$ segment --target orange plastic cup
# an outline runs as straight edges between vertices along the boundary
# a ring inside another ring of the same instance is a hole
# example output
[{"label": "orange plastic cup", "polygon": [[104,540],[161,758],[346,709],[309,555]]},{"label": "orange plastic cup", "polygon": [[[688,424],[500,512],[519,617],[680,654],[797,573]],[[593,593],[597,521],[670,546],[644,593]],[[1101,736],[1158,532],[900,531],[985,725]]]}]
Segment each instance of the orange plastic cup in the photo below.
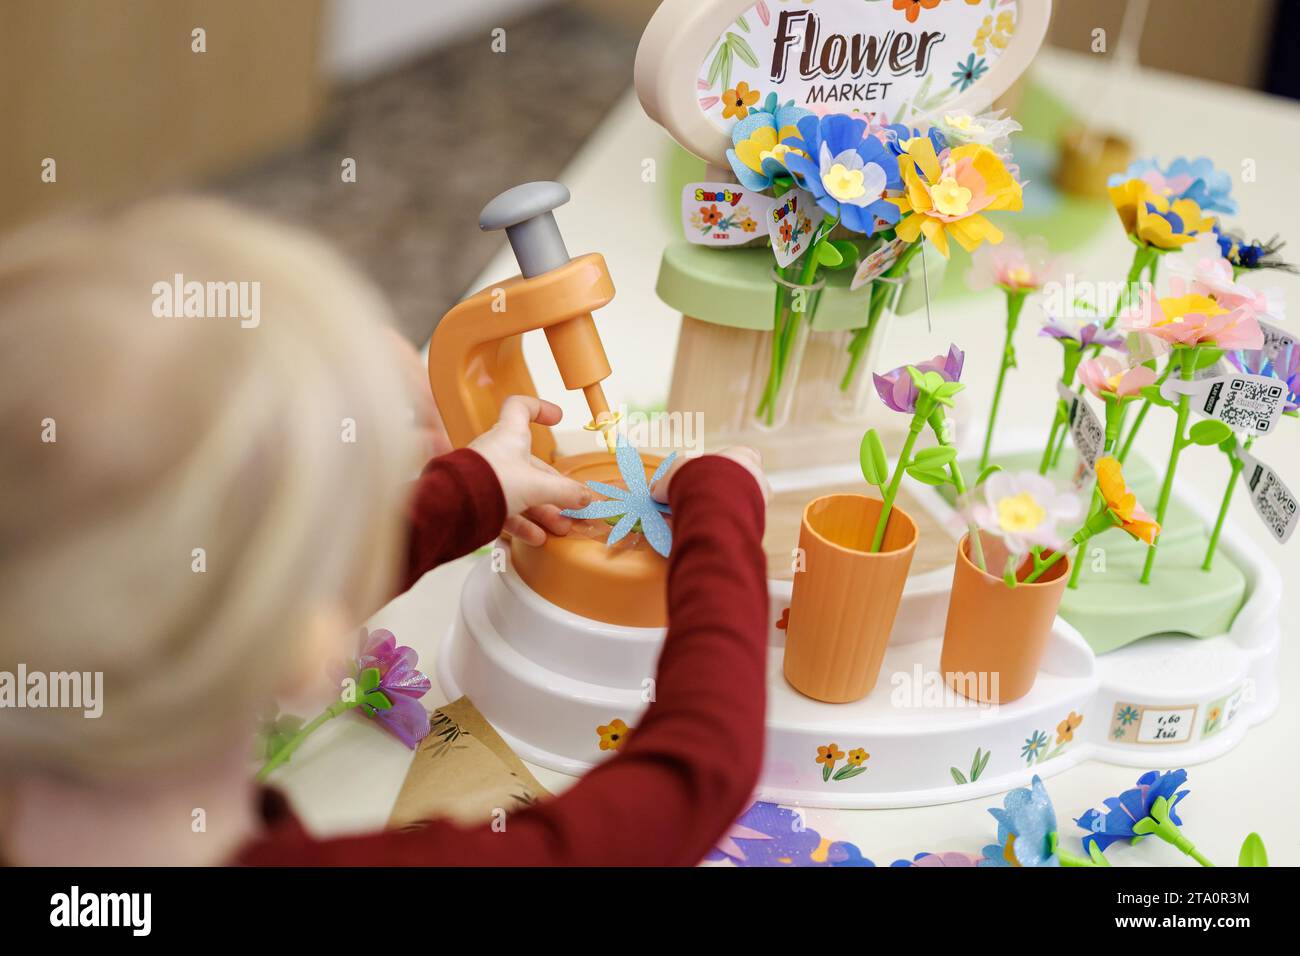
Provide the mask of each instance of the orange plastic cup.
[{"label": "orange plastic cup", "polygon": [[883,502],[863,495],[837,494],[820,497],[807,504],[801,523],[800,544],[806,562],[804,570],[795,574],[784,658],[784,674],[791,685],[807,696],[834,704],[859,700],[871,692],[877,680],[917,543],[918,529],[911,516],[894,506],[879,554],[868,551]]},{"label": "orange plastic cup", "polygon": [[[980,571],[969,557],[969,534],[959,543],[940,665],[946,684],[959,694],[984,703],[1007,703],[1027,695],[1034,685],[1069,576],[1070,558],[1060,559],[1035,582],[1010,588],[1000,576]],[[1008,552],[998,539],[982,535],[987,567],[1005,568]],[[1028,557],[1017,573],[1022,581],[1033,568]]]}]

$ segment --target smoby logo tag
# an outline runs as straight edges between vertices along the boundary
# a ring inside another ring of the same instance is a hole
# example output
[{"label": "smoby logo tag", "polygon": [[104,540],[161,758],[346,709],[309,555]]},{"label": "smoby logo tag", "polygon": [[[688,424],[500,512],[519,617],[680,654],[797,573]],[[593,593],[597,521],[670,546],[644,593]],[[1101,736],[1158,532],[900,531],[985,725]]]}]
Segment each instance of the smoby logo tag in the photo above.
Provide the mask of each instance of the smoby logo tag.
[{"label": "smoby logo tag", "polygon": [[760,224],[765,220],[773,202],[771,198],[739,187],[734,184],[712,183],[694,183],[684,187],[682,197],[682,221],[684,236],[692,243],[711,246],[732,246],[744,244],[762,237]]}]

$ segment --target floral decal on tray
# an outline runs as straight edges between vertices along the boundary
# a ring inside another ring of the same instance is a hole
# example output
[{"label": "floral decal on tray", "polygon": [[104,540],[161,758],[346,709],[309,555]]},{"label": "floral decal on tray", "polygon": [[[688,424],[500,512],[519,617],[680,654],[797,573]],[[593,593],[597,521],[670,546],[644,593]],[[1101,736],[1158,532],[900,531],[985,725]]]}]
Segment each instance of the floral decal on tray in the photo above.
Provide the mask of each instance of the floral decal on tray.
[{"label": "floral decal on tray", "polygon": [[1021,756],[1026,762],[1026,767],[1040,764],[1059,756],[1074,739],[1075,733],[1083,723],[1083,716],[1072,711],[1056,726],[1055,745],[1051,746],[1052,736],[1045,730],[1035,731],[1033,735],[1026,740],[1021,750]]},{"label": "floral decal on tray", "polygon": [[[866,765],[870,755],[865,749],[859,748],[851,749],[847,754],[839,748],[835,742],[825,746],[818,746],[815,762],[822,765],[822,776],[824,782],[840,781],[850,779],[868,770]],[[836,770],[836,766],[840,760],[846,760],[845,765]]]},{"label": "floral decal on tray", "polygon": [[991,755],[991,751],[983,751],[982,748],[977,748],[968,772],[964,773],[955,766],[950,767],[950,774],[957,785],[963,785],[977,781],[986,768]]},{"label": "floral decal on tray", "polygon": [[598,746],[601,751],[617,751],[626,743],[632,732],[631,728],[620,718],[614,718],[606,725],[600,725],[595,729],[599,740]]}]

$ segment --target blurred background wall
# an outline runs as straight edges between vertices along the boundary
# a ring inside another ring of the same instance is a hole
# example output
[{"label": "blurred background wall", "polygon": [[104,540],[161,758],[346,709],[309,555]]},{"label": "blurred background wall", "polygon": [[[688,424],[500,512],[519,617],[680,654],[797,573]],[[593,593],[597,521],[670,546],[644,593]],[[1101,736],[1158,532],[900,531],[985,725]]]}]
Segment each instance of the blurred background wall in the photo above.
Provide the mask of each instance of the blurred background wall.
[{"label": "blurred background wall", "polygon": [[[0,228],[67,208],[170,189],[200,187],[324,232],[368,270],[395,301],[404,328],[417,340],[427,334],[430,321],[459,296],[500,240],[469,229],[482,202],[503,184],[557,176],[592,131],[628,92],[638,36],[658,0],[3,0],[0,11]],[[1300,89],[1292,46],[1300,30],[1296,0],[1057,0],[1049,43],[1086,52],[1098,27],[1106,29],[1112,50],[1127,8],[1146,6],[1140,60],[1151,67],[1292,96]],[[356,161],[357,182],[342,183],[339,164],[344,158]],[[494,27],[506,28],[506,53],[489,49]],[[57,182],[47,182],[47,159],[54,159]],[[195,30],[202,30],[204,52],[196,52]]]}]

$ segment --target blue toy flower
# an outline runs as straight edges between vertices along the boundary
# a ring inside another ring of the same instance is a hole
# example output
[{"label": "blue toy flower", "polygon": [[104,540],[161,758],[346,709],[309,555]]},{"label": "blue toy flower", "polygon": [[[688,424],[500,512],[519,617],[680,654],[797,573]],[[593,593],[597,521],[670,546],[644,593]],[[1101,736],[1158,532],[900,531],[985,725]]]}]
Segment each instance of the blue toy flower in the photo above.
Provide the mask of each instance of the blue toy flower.
[{"label": "blue toy flower", "polygon": [[1114,842],[1122,840],[1133,841],[1144,835],[1134,831],[1137,824],[1150,816],[1153,804],[1161,796],[1169,803],[1169,819],[1176,826],[1181,826],[1175,807],[1190,791],[1177,789],[1186,782],[1187,774],[1184,769],[1164,772],[1152,771],[1142,774],[1135,787],[1103,801],[1105,810],[1090,809],[1074,822],[1091,834],[1083,838],[1084,847],[1091,852],[1091,843],[1103,851]]},{"label": "blue toy flower", "polygon": [[1123,172],[1110,177],[1109,186],[1119,186],[1132,179],[1139,179],[1148,183],[1159,194],[1169,200],[1192,199],[1203,212],[1237,213],[1237,202],[1231,197],[1232,179],[1228,173],[1217,169],[1209,158],[1203,157],[1192,160],[1180,156],[1163,170],[1156,159],[1150,158],[1136,160]]},{"label": "blue toy flower", "polygon": [[792,101],[784,106],[778,106],[775,94],[770,94],[762,110],[753,110],[749,116],[735,124],[732,129],[733,149],[728,150],[726,155],[739,182],[751,190],[765,190],[772,185],[774,177],[789,174],[784,161],[791,148],[802,149],[782,141],[799,138],[798,123],[804,118],[813,115],[808,110],[795,106]]},{"label": "blue toy flower", "polygon": [[903,187],[897,156],[887,146],[869,132],[868,124],[863,120],[840,114],[822,117],[807,115],[798,124],[799,136],[787,138],[783,143],[791,149],[785,156],[785,164],[800,186],[813,194],[822,210],[851,230],[868,236],[874,234],[879,223],[895,225],[902,215],[899,205],[886,197],[890,193],[899,194]]},{"label": "blue toy flower", "polygon": [[672,531],[662,515],[671,514],[670,507],[651,498],[651,487],[665,475],[676,457],[675,451],[663,460],[647,483],[645,466],[638,452],[620,434],[615,452],[617,464],[626,488],[621,488],[598,481],[588,481],[586,486],[609,499],[595,502],[580,510],[565,510],[561,513],[571,518],[594,519],[619,518],[606,540],[611,547],[635,529],[641,532],[654,551],[667,558],[672,546]]},{"label": "blue toy flower", "polygon": [[1005,797],[1002,809],[990,808],[989,812],[998,822],[997,843],[984,847],[980,866],[1007,867],[1056,867],[1062,865],[1055,848],[1057,824],[1051,800],[1040,778],[1036,774],[1032,779],[1031,788],[1020,788],[1012,791]]}]

